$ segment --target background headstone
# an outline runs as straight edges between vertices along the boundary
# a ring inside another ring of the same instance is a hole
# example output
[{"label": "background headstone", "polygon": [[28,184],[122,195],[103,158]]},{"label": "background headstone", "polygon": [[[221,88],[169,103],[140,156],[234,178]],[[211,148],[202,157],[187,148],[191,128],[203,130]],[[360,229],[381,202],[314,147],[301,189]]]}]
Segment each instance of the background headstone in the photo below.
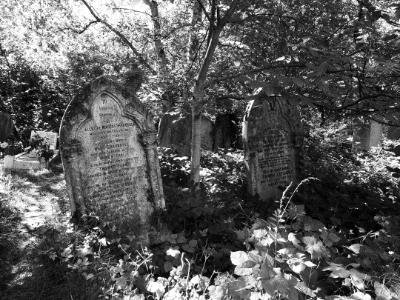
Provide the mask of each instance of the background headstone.
[{"label": "background headstone", "polygon": [[[178,154],[184,156],[191,156],[191,115],[175,111],[170,111],[163,115],[160,121],[158,129],[159,146],[172,148],[177,151]],[[205,150],[212,150],[213,143],[213,139],[212,135],[213,131],[213,122],[203,115],[201,125],[201,148]]]},{"label": "background headstone", "polygon": [[8,141],[6,140],[9,139],[14,139],[18,137],[18,134],[14,125],[14,123],[11,117],[12,116],[7,113],[3,112],[0,112],[0,142]]},{"label": "background headstone", "polygon": [[360,151],[369,151],[373,147],[379,146],[382,141],[383,135],[383,125],[377,122],[372,120],[368,122],[364,122],[360,120],[353,121],[353,150],[357,152]]},{"label": "background headstone", "polygon": [[150,226],[150,218],[154,210],[165,208],[161,178],[156,147],[156,133],[153,123],[152,117],[140,101],[136,98],[135,93],[139,87],[141,78],[137,72],[132,72],[124,84],[120,84],[108,77],[101,77],[84,87],[69,104],[63,117],[60,130],[60,148],[68,192],[71,199],[72,212],[75,218],[93,212],[103,220],[116,224],[122,231],[128,231],[136,236],[135,242],[144,244],[148,243],[148,233]]},{"label": "background headstone", "polygon": [[248,190],[251,195],[257,195],[263,200],[267,200],[279,198],[287,185],[298,180],[299,174],[299,166],[302,148],[303,138],[302,127],[299,114],[295,105],[293,105],[286,99],[282,97],[268,96],[262,92],[257,95],[255,99],[248,104],[243,124],[242,132],[245,154],[246,165],[248,173]]},{"label": "background headstone", "polygon": [[238,146],[237,144],[239,132],[237,123],[238,121],[234,114],[220,114],[216,116],[214,128],[213,147],[213,151],[218,151],[218,148],[226,148],[224,149],[233,148],[237,148]]}]

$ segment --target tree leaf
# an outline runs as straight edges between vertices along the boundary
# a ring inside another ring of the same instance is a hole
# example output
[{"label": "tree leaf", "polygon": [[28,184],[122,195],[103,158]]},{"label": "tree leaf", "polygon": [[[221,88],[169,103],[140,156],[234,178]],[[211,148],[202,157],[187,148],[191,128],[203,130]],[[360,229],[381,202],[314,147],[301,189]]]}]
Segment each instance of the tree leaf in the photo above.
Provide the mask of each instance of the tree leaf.
[{"label": "tree leaf", "polygon": [[245,262],[249,260],[249,257],[247,253],[243,251],[237,251],[235,252],[231,252],[230,258],[233,265],[240,266],[242,266]]},{"label": "tree leaf", "polygon": [[329,255],[328,251],[320,240],[318,240],[313,236],[304,236],[302,240],[306,245],[305,249],[311,255],[311,259],[319,259],[323,257],[329,257]]}]

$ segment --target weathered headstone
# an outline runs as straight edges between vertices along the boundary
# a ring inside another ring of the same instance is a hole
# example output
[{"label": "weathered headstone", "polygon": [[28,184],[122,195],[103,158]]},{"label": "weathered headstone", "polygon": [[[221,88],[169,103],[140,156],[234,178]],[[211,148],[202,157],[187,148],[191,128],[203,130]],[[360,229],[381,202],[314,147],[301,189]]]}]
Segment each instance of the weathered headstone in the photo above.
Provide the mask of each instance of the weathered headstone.
[{"label": "weathered headstone", "polygon": [[257,195],[263,200],[269,200],[279,198],[287,185],[298,180],[299,174],[299,164],[302,150],[303,136],[301,121],[296,107],[283,97],[267,96],[262,92],[257,95],[255,100],[251,101],[248,105],[244,119],[242,132],[245,154],[245,158],[248,174],[248,190],[251,195]]},{"label": "weathered headstone", "polygon": [[214,128],[213,151],[218,151],[219,148],[224,148],[226,149],[236,147],[238,146],[238,128],[237,123],[238,121],[234,114],[220,114],[216,116]]},{"label": "weathered headstone", "polygon": [[92,212],[103,220],[108,221],[116,225],[123,231],[128,231],[136,236],[135,243],[148,244],[148,234],[151,216],[157,209],[163,209],[165,206],[160,172],[156,147],[156,133],[151,115],[140,101],[136,98],[135,94],[140,85],[141,77],[139,72],[131,72],[124,83],[117,83],[114,79],[107,77],[100,77],[82,89],[69,104],[63,117],[60,129],[60,149],[68,191],[71,201],[72,214],[77,218]]},{"label": "weathered headstone", "polygon": [[[190,115],[175,111],[171,111],[164,114],[160,121],[159,126],[158,133],[159,145],[163,147],[167,147],[175,149],[179,155],[190,156],[191,150],[191,117]],[[212,150],[213,140],[212,136],[213,128],[213,122],[208,118],[203,116],[201,126],[201,148],[205,150]]]},{"label": "weathered headstone", "polygon": [[42,131],[31,131],[30,141],[31,140],[37,138],[43,139],[43,142],[48,146],[50,150],[56,150],[58,135],[58,134],[54,132]]},{"label": "weathered headstone", "polygon": [[17,132],[15,128],[14,123],[11,117],[8,113],[2,112],[0,112],[0,142],[3,142],[9,140],[7,139],[12,139],[17,138],[18,133]]},{"label": "weathered headstone", "polygon": [[383,128],[382,124],[372,120],[369,122],[363,122],[360,120],[358,120],[353,123],[353,150],[357,152],[358,151],[369,151],[373,147],[379,146],[382,140],[383,136]]}]

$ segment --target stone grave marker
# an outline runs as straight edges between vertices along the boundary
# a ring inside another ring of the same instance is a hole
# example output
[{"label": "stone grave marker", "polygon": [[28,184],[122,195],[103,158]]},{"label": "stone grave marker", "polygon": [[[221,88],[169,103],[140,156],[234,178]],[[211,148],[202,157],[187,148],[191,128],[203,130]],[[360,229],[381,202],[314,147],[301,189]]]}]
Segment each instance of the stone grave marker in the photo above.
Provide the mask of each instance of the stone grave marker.
[{"label": "stone grave marker", "polygon": [[291,104],[286,98],[279,96],[268,96],[262,92],[256,96],[256,99],[250,102],[247,107],[242,129],[246,165],[248,173],[248,190],[251,195],[258,195],[261,199],[266,201],[279,198],[284,190],[290,183],[298,180],[299,174],[299,165],[302,149],[303,137],[302,126],[299,114],[295,105]]},{"label": "stone grave marker", "polygon": [[224,148],[226,149],[235,147],[236,149],[238,146],[238,138],[239,132],[237,124],[238,120],[234,114],[218,114],[215,121],[213,139],[213,151],[217,152],[219,148]]},{"label": "stone grave marker", "polygon": [[360,151],[369,151],[373,147],[379,146],[382,141],[383,135],[383,125],[377,122],[372,120],[368,122],[363,122],[360,120],[356,120],[353,124],[353,150],[357,152]]},{"label": "stone grave marker", "polygon": [[84,87],[69,104],[63,117],[60,129],[60,149],[73,216],[77,218],[92,212],[103,220],[116,225],[120,229],[135,235],[135,243],[140,244],[147,244],[151,215],[158,209],[164,209],[165,205],[156,146],[157,141],[155,128],[152,117],[142,103],[136,98],[135,94],[140,85],[141,77],[139,71],[132,71],[123,83],[118,83],[115,79],[107,77],[100,77]]},{"label": "stone grave marker", "polygon": [[[161,119],[159,125],[158,133],[159,145],[163,147],[167,147],[175,149],[179,155],[186,156],[191,156],[191,116],[177,111],[171,111],[164,114]],[[201,148],[205,150],[212,150],[213,142],[213,122],[203,115],[201,126]]]},{"label": "stone grave marker", "polygon": [[3,112],[0,111],[0,142],[4,142],[8,140],[9,139],[14,139],[18,137],[18,134],[13,121],[11,117],[12,116],[7,113]]}]

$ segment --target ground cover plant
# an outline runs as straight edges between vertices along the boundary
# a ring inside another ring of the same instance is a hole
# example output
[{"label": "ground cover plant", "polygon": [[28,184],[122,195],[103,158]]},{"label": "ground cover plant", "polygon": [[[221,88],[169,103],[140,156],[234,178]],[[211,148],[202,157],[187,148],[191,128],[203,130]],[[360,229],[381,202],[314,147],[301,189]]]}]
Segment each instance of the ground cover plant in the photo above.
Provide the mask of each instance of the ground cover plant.
[{"label": "ground cover plant", "polygon": [[[278,202],[266,205],[257,199],[246,197],[246,179],[241,151],[207,152],[202,159],[203,173],[201,197],[191,197],[189,186],[189,162],[187,157],[179,157],[170,149],[160,149],[160,161],[167,202],[167,211],[161,218],[164,225],[164,231],[151,233],[153,244],[150,248],[134,249],[129,245],[135,236],[121,235],[116,228],[93,217],[89,224],[77,226],[69,222],[68,207],[62,176],[47,172],[14,174],[1,177],[1,234],[2,294],[5,299],[388,299],[398,299],[400,292],[400,232],[398,171],[399,159],[392,152],[382,149],[360,155],[352,155],[345,142],[335,137],[335,132],[315,130],[306,149],[304,163],[304,180],[287,188]],[[39,203],[37,209],[31,206],[33,202]],[[393,145],[385,144],[386,149],[393,149]]]}]

